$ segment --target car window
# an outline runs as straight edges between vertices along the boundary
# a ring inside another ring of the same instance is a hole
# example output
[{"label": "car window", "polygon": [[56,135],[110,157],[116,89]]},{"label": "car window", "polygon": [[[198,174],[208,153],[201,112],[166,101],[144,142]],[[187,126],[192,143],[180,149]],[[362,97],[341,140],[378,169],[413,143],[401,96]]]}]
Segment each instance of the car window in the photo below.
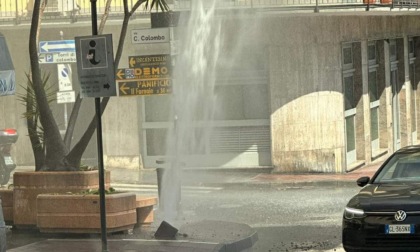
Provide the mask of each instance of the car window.
[{"label": "car window", "polygon": [[402,154],[398,154],[393,156],[388,162],[381,170],[377,177],[375,178],[374,183],[383,183],[395,181],[415,181],[420,182],[420,155],[417,153],[406,153]]}]

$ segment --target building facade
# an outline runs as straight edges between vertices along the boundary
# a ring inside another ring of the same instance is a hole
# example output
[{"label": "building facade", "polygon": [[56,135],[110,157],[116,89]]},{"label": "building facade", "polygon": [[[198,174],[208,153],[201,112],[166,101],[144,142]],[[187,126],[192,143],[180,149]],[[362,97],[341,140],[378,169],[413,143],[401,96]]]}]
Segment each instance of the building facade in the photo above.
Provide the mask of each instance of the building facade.
[{"label": "building facade", "polygon": [[[253,10],[241,12],[235,11],[219,14],[223,32],[220,62],[231,62],[230,66],[216,70],[216,92],[221,113],[215,116],[211,133],[205,146],[185,160],[185,166],[201,169],[208,167],[224,167],[229,168],[272,167],[274,172],[309,172],[342,173],[372,162],[378,157],[391,154],[400,147],[417,143],[420,114],[420,94],[418,90],[420,34],[418,13],[410,11],[290,13]],[[155,96],[117,97],[111,99],[103,117],[105,167],[150,168],[156,167],[156,160],[168,158],[166,151],[166,136],[173,125],[173,119],[169,111],[171,95]],[[25,109],[14,95],[0,98],[0,127],[16,127],[21,135],[14,149],[14,155],[20,165],[31,164],[33,160],[25,123],[21,115]],[[25,72],[29,71],[28,43],[29,25],[0,26],[8,42],[15,66],[17,83],[22,85],[26,83]],[[77,22],[69,24],[46,24],[39,40],[58,40],[62,30],[66,39],[90,34],[90,23]],[[170,54],[170,45],[164,44],[135,45],[127,34],[120,68],[129,68],[128,56],[139,55]],[[76,132],[81,134],[94,113],[93,100],[85,99]],[[63,110],[70,112],[71,105],[56,104],[53,108],[61,129],[65,129]],[[107,25],[105,32],[113,34],[114,44],[118,40],[121,23],[114,21]],[[140,19],[131,21],[129,29],[148,29],[152,26],[148,20]],[[43,64],[42,68],[51,74],[50,80],[57,80],[56,64]],[[86,162],[95,161],[96,147],[94,141],[85,155]],[[78,90],[76,65],[73,64],[73,89]],[[200,126],[194,129],[194,134],[200,134]],[[23,87],[18,87],[18,93],[23,91]]]}]

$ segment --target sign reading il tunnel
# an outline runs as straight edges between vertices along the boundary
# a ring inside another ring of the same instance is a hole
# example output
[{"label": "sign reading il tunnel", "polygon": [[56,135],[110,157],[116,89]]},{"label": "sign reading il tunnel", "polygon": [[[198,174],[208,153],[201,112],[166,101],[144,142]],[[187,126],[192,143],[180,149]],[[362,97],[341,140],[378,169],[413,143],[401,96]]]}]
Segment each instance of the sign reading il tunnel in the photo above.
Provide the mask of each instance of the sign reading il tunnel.
[{"label": "sign reading il tunnel", "polygon": [[163,55],[133,56],[129,56],[129,64],[130,68],[117,69],[116,77],[118,84],[119,96],[148,95],[153,95],[168,94],[172,93],[172,82],[171,77],[172,73],[171,60],[171,55]]}]

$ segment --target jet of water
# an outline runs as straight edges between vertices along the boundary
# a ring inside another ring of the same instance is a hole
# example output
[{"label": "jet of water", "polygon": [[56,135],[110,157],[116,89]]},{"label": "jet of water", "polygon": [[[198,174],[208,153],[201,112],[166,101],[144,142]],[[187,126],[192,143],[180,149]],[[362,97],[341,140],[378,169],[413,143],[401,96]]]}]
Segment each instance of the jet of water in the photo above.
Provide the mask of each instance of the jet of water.
[{"label": "jet of water", "polygon": [[175,219],[180,207],[180,200],[181,172],[184,164],[188,163],[188,159],[196,155],[204,155],[208,147],[216,105],[215,87],[216,79],[215,75],[219,57],[221,34],[221,23],[215,14],[217,0],[193,0],[191,4],[191,10],[186,28],[180,27],[180,34],[181,48],[176,60],[174,72],[172,105],[174,122],[174,126],[168,135],[167,144],[167,155],[172,157],[164,173],[161,192],[161,200],[164,205],[164,218],[169,221]]}]

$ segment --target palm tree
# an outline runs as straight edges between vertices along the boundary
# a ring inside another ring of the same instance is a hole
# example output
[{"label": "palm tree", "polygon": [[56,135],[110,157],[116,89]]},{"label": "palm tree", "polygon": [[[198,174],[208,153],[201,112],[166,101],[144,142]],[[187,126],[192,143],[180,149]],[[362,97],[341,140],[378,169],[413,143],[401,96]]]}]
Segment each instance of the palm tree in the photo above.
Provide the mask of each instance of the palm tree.
[{"label": "palm tree", "polygon": [[[37,116],[27,116],[28,125],[32,125],[32,129],[37,127],[39,122],[43,134],[33,134],[29,133],[31,140],[32,148],[34,152],[36,171],[42,170],[51,171],[64,171],[79,170],[82,156],[96,129],[96,121],[93,117],[88,127],[78,142],[71,149],[71,144],[70,140],[73,133],[77,118],[78,111],[80,107],[82,100],[78,94],[69,120],[68,127],[64,139],[61,136],[60,132],[49,105],[49,99],[45,87],[45,79],[43,80],[39,64],[37,44],[42,14],[48,0],[34,0],[34,6],[29,41],[29,49],[31,70],[30,81],[33,92],[33,102],[36,103],[37,111]],[[164,11],[170,10],[165,0],[138,0],[129,11],[127,0],[123,0],[124,6],[124,15],[119,42],[114,62],[117,70],[122,53],[124,41],[127,31],[129,20],[141,4],[145,4],[145,9],[149,9],[155,8]],[[107,0],[107,6],[101,21],[99,28],[99,34],[101,34],[108,16],[111,0]],[[102,98],[101,107],[102,114],[110,98]],[[27,108],[33,108],[33,105],[27,106]]]}]

